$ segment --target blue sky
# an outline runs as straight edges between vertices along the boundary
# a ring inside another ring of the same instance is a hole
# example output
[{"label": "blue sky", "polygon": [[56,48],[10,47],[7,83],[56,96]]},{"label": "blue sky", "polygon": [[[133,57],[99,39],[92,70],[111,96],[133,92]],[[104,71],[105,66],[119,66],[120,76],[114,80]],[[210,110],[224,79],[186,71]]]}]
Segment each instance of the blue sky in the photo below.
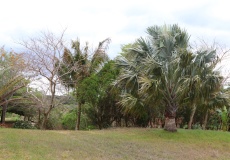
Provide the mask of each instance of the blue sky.
[{"label": "blue sky", "polygon": [[11,48],[16,51],[22,47],[14,43],[22,39],[35,36],[39,31],[50,30],[58,35],[63,29],[67,28],[65,36],[66,42],[79,37],[82,42],[87,41],[95,48],[99,42],[108,37],[112,40],[109,51],[109,55],[112,59],[119,53],[121,45],[135,41],[138,37],[146,35],[145,31],[147,27],[154,25],[174,24],[175,23],[186,29],[191,36],[191,42],[199,39],[203,39],[209,42],[216,41],[230,48],[230,1],[226,0],[172,0],[117,0],[115,1],[103,0],[21,0],[9,0],[1,2],[0,17],[0,46],[5,45],[6,50]]}]

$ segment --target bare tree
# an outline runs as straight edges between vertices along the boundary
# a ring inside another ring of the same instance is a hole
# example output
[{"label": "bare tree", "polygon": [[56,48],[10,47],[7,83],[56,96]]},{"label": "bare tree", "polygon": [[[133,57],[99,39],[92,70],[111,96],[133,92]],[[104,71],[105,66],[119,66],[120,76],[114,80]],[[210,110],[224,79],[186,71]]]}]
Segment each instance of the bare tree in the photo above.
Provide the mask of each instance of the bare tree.
[{"label": "bare tree", "polygon": [[58,94],[63,94],[63,89],[64,88],[60,87],[59,78],[65,74],[68,74],[68,71],[62,75],[57,74],[59,66],[57,62],[58,62],[62,55],[64,48],[64,42],[63,38],[65,31],[64,29],[58,37],[53,33],[49,31],[41,32],[40,35],[34,38],[30,38],[26,40],[21,41],[20,44],[26,49],[25,53],[27,62],[27,71],[26,75],[31,78],[32,81],[31,86],[36,88],[44,94],[42,98],[33,93],[35,92],[27,92],[32,95],[33,99],[39,106],[39,113],[43,114],[43,119],[41,124],[41,128],[45,130],[47,123],[51,110],[56,107],[59,103],[57,104],[54,97]]}]

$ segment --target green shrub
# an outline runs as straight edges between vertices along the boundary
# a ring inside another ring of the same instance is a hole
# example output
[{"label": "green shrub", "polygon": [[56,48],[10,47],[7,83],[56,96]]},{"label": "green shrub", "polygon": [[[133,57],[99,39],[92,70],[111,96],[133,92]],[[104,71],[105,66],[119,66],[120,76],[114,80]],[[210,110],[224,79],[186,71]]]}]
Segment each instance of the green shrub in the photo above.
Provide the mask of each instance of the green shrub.
[{"label": "green shrub", "polygon": [[[62,116],[62,124],[64,129],[73,130],[74,130],[76,126],[77,115],[77,111],[78,110],[75,109],[71,110],[67,113]],[[83,111],[81,115],[80,129],[83,130],[88,130],[97,128],[91,123],[91,122],[88,116]]]},{"label": "green shrub", "polygon": [[76,125],[76,118],[77,118],[76,114],[76,110],[73,110],[65,114],[62,118],[62,124],[64,129],[74,130]]},{"label": "green shrub", "polygon": [[16,121],[14,124],[13,128],[27,129],[36,129],[36,127],[34,127],[32,123],[28,121],[23,121],[19,120],[21,121]]},{"label": "green shrub", "polygon": [[90,130],[97,129],[97,127],[93,125],[88,125],[86,128],[86,130]]},{"label": "green shrub", "polygon": [[207,125],[207,129],[210,130],[216,130],[220,129],[221,125],[221,121],[218,114],[216,113],[218,112],[210,112],[209,121],[208,119]]},{"label": "green shrub", "polygon": [[192,125],[192,129],[200,129],[201,131],[202,128],[200,124],[199,123],[195,123],[197,124]]},{"label": "green shrub", "polygon": [[229,129],[228,125],[229,115],[228,117],[229,114],[227,109],[225,105],[222,109],[217,109],[217,111],[221,119],[222,124],[221,122],[221,124],[223,132],[224,131],[228,131],[228,127]]},{"label": "green shrub", "polygon": [[14,121],[21,120],[20,116],[21,118],[21,116],[17,114],[13,113],[6,112],[6,121]]},{"label": "green shrub", "polygon": [[51,112],[47,122],[46,129],[53,130],[59,130],[63,129],[62,126],[61,118],[63,115],[63,107],[56,107],[58,108],[54,108]]},{"label": "green shrub", "polygon": [[188,125],[186,124],[181,128],[186,129],[188,129]]}]

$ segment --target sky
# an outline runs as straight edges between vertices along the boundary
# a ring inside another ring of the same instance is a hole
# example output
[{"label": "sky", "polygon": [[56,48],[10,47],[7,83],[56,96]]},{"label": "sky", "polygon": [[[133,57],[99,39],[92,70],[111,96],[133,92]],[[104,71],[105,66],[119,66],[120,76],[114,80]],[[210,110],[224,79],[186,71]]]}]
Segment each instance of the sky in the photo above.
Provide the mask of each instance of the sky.
[{"label": "sky", "polygon": [[67,42],[79,38],[83,42],[88,41],[92,47],[96,47],[99,42],[107,38],[111,38],[111,43],[108,52],[110,58],[116,57],[120,51],[121,45],[133,42],[138,38],[146,36],[146,28],[154,25],[177,24],[182,28],[186,29],[191,36],[190,40],[195,41],[202,39],[208,42],[215,41],[227,47],[230,47],[230,1],[226,0],[151,0],[69,0],[5,0],[1,1],[0,18],[0,46],[4,45],[6,49],[20,50],[21,46],[16,43],[22,39],[36,36],[39,32],[47,30],[51,31],[58,35],[65,29],[65,39]]}]

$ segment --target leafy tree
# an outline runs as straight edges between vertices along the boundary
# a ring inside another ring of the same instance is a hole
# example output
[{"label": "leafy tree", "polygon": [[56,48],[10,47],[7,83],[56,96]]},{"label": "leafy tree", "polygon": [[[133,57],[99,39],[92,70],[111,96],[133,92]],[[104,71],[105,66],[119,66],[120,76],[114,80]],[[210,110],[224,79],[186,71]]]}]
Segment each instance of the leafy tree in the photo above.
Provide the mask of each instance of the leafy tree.
[{"label": "leafy tree", "polygon": [[62,125],[63,125],[65,129],[74,130],[76,126],[76,117],[77,119],[76,115],[76,111],[71,111],[63,115],[62,120]]},{"label": "leafy tree", "polygon": [[[86,102],[78,97],[82,97],[81,96],[78,91],[78,88],[81,83],[85,78],[89,77],[92,73],[96,72],[100,69],[104,62],[108,61],[108,57],[105,51],[108,47],[109,42],[110,44],[110,39],[108,38],[99,43],[98,47],[94,50],[93,51],[91,56],[90,53],[89,47],[87,42],[86,45],[82,47],[80,44],[80,40],[72,41],[72,45],[73,53],[68,49],[66,48],[64,49],[64,53],[62,58],[62,62],[58,62],[57,65],[61,66],[58,71],[59,75],[63,74],[66,75],[61,77],[62,81],[63,84],[67,87],[71,89],[73,89],[73,93],[74,93],[77,99],[78,103],[78,114],[77,119],[76,130],[79,130],[80,128],[81,113],[82,105]],[[68,68],[72,68],[71,72],[67,72]]]},{"label": "leafy tree", "polygon": [[22,57],[20,54],[17,54],[13,52],[8,53],[3,49],[5,48],[1,48],[0,53],[0,100],[0,106],[2,106],[1,123],[4,123],[5,121],[5,115],[7,110],[8,104],[9,103],[17,100],[21,100],[22,98],[23,97],[18,98],[13,96],[16,91],[26,86],[27,84],[27,82],[23,76],[21,71],[23,70],[24,65]]},{"label": "leafy tree", "polygon": [[117,115],[116,102],[115,94],[111,92],[111,84],[115,79],[118,74],[118,70],[116,69],[114,65],[114,61],[109,61],[109,62],[105,64],[103,68],[97,73],[93,74],[89,77],[84,79],[78,88],[79,95],[79,99],[83,100],[91,106],[87,110],[88,115],[91,119],[94,122],[98,125],[99,129],[110,126],[116,115]]},{"label": "leafy tree", "polygon": [[12,98],[16,100],[12,101],[11,100],[8,104],[8,108],[7,112],[9,112],[14,113],[19,115],[24,116],[24,120],[32,121],[32,120],[37,114],[37,108],[35,106],[34,102],[31,100],[30,95],[27,94],[27,88],[22,88],[18,90],[13,94]]}]

